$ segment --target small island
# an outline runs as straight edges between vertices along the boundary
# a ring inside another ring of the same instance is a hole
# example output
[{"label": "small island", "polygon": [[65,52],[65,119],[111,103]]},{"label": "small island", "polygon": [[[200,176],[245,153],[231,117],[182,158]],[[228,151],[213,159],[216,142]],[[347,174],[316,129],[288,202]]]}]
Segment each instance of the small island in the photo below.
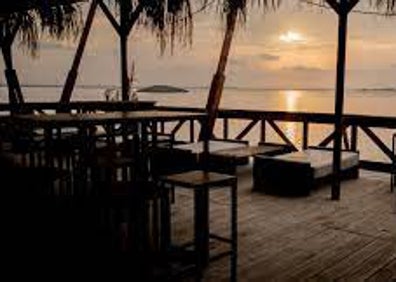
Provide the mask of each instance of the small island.
[{"label": "small island", "polygon": [[151,86],[150,86],[138,89],[137,92],[156,92],[167,93],[184,92],[188,92],[188,90],[182,88],[166,85],[153,85]]}]

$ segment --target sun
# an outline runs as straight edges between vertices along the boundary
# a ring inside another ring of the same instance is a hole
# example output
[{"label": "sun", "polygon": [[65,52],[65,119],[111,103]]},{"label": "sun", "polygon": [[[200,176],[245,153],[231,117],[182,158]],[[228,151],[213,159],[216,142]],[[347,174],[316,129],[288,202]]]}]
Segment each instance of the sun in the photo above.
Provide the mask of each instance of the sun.
[{"label": "sun", "polygon": [[287,31],[287,32],[282,34],[279,36],[279,40],[286,43],[299,43],[304,41],[304,38],[300,33],[292,31]]}]

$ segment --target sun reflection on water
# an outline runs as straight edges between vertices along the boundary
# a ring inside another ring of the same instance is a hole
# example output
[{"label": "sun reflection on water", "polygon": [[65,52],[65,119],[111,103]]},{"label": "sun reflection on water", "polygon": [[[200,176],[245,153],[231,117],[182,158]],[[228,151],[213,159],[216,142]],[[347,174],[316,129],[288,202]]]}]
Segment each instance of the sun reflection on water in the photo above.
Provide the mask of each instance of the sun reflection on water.
[{"label": "sun reflection on water", "polygon": [[[300,108],[298,104],[302,94],[301,91],[295,90],[286,90],[285,92],[284,90],[285,101],[285,105],[286,111],[292,112],[296,111]],[[301,142],[301,137],[299,133],[298,132],[298,124],[294,122],[285,122],[284,126],[285,134],[294,144],[300,144]]]}]

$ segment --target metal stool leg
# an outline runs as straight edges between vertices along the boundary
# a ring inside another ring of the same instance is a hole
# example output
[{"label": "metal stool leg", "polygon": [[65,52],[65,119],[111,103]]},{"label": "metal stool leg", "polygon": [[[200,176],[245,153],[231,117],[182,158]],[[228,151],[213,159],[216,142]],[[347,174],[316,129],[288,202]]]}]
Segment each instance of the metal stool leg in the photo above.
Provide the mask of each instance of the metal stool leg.
[{"label": "metal stool leg", "polygon": [[169,250],[171,243],[171,220],[170,218],[171,214],[169,197],[169,193],[166,188],[164,183],[161,183],[160,186],[161,200],[160,204],[161,214],[161,238],[160,247],[162,252],[165,252]]},{"label": "metal stool leg", "polygon": [[208,193],[208,187],[203,187],[200,189],[194,189],[194,243],[195,249],[194,249],[198,271],[198,276],[202,276],[203,270],[208,263],[209,258],[209,254],[208,252],[209,248],[208,244],[209,238],[209,216]]}]

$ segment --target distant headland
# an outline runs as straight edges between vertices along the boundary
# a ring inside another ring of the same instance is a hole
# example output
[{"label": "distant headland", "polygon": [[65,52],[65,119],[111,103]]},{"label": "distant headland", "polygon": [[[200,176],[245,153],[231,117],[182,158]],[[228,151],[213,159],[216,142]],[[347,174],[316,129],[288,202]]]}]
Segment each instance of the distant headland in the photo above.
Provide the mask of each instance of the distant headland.
[{"label": "distant headland", "polygon": [[152,86],[141,88],[136,91],[139,92],[162,92],[166,93],[183,92],[188,92],[188,90],[182,88],[166,85],[152,85]]}]

